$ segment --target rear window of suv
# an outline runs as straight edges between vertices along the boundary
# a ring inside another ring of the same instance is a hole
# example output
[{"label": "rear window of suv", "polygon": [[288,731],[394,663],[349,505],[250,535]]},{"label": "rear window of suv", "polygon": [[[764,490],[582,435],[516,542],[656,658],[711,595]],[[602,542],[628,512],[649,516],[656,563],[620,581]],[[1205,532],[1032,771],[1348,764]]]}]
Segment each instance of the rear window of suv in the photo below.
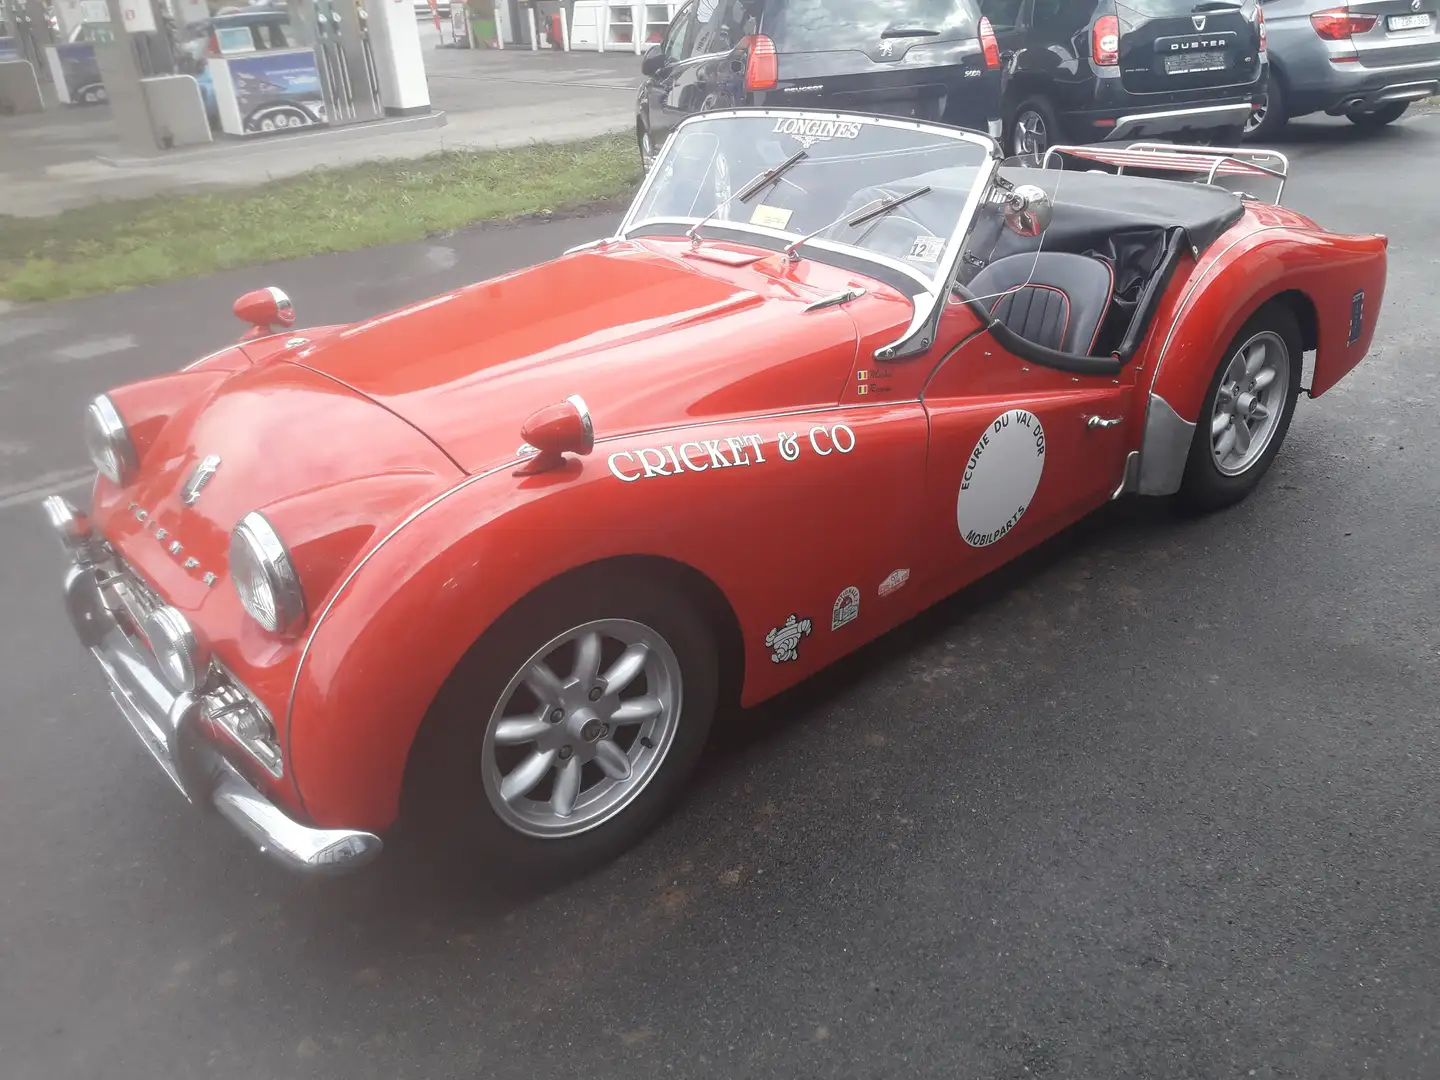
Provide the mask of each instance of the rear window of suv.
[{"label": "rear window of suv", "polygon": [[[778,53],[863,49],[877,45],[886,29],[896,32],[904,30],[914,32],[895,37],[897,45],[936,41],[949,41],[976,36],[978,20],[971,0],[769,0],[763,18],[762,31],[773,40]],[[937,31],[933,34],[920,34],[921,30]]]}]

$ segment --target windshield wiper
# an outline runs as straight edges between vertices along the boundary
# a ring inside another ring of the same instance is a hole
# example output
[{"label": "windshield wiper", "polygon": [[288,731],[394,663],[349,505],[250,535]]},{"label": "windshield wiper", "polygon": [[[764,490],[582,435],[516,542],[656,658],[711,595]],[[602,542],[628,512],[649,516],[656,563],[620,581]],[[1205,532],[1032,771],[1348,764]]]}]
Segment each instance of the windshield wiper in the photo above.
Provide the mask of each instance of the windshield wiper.
[{"label": "windshield wiper", "polygon": [[[892,197],[873,205],[845,221],[848,228],[855,228],[888,213],[900,205],[923,196],[932,190],[928,184],[902,195]],[[842,219],[838,218],[811,233],[799,238],[784,249],[783,253],[789,261],[796,261],[798,257],[798,248],[832,227]]]},{"label": "windshield wiper", "polygon": [[737,199],[742,202],[747,202],[769,184],[776,181],[786,172],[801,160],[808,156],[807,150],[801,149],[783,162],[758,175],[736,192],[726,198],[701,220],[689,229],[686,234],[694,248],[699,242],[699,230],[732,202]]},{"label": "windshield wiper", "polygon": [[1225,11],[1236,11],[1243,10],[1243,5],[1229,0],[1208,0],[1208,2],[1199,3],[1192,8],[1192,12]]},{"label": "windshield wiper", "polygon": [[881,39],[938,36],[942,33],[938,29],[916,26],[891,26],[882,31],[880,35]]}]

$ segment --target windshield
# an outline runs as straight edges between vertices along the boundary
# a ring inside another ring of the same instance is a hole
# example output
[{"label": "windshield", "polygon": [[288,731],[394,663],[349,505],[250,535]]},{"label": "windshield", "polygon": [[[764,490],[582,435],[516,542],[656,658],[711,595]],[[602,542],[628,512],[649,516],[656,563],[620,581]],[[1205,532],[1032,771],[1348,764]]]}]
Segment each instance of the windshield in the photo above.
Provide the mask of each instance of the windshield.
[{"label": "windshield", "polygon": [[933,292],[938,291],[999,158],[993,142],[984,135],[877,117],[797,111],[766,110],[711,113],[685,121],[667,143],[621,229],[622,234],[654,223],[679,224],[701,238],[739,231],[782,240],[784,247],[803,239],[798,254],[822,259],[826,250],[858,255],[899,268]]},{"label": "windshield", "polygon": [[767,6],[762,27],[763,32],[773,40],[779,53],[852,49],[865,50],[875,45],[888,30],[891,35],[921,37],[931,40],[952,40],[962,37],[974,37],[978,31],[970,0],[785,0]]}]

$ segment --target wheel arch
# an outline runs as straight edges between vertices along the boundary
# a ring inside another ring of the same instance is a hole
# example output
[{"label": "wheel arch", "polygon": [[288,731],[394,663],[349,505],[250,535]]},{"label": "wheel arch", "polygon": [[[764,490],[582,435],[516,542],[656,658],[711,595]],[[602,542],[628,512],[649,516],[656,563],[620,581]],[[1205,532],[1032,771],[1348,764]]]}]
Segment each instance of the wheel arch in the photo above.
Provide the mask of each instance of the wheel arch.
[{"label": "wheel arch", "polygon": [[[1136,490],[1141,494],[1163,496],[1178,492],[1197,419],[1219,356],[1245,324],[1268,305],[1279,305],[1293,315],[1299,328],[1302,352],[1316,352],[1316,376],[1312,396],[1328,388],[1357,362],[1369,346],[1384,284],[1384,238],[1344,236],[1292,228],[1289,211],[1274,211],[1288,220],[1249,230],[1195,268],[1178,316],[1160,343],[1146,406]],[[1350,339],[1350,294],[1357,284],[1378,294],[1374,309],[1365,313],[1359,335]]]},{"label": "wheel arch", "polygon": [[549,592],[583,590],[596,579],[622,577],[662,582],[690,602],[714,632],[719,664],[720,708],[737,704],[744,673],[744,647],[739,619],[725,593],[709,576],[690,564],[670,557],[646,553],[605,557],[577,565],[536,584],[491,622],[461,655],[426,704],[424,714],[407,747],[401,783],[400,802],[402,813],[408,796],[423,777],[418,767],[423,759],[424,742],[434,708],[471,676],[468,669],[474,657],[495,635],[505,633],[512,618],[527,605],[543,601]]}]

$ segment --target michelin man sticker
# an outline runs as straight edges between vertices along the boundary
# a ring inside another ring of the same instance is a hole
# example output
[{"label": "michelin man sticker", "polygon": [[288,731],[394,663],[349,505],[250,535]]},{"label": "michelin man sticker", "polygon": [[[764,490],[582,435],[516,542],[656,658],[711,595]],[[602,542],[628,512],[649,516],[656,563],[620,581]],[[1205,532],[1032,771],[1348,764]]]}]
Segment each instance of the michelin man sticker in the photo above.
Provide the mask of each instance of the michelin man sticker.
[{"label": "michelin man sticker", "polygon": [[798,646],[802,638],[812,634],[813,622],[808,618],[802,619],[792,613],[783,625],[770,630],[765,639],[765,645],[773,650],[771,658],[772,663],[793,662],[798,659]]},{"label": "michelin man sticker", "polygon": [[975,446],[965,468],[957,500],[957,526],[964,541],[973,548],[987,547],[1005,537],[1023,517],[1038,487],[1044,468],[1046,452],[1045,434],[1039,418],[1026,410],[1013,409],[996,418],[986,429]]}]

